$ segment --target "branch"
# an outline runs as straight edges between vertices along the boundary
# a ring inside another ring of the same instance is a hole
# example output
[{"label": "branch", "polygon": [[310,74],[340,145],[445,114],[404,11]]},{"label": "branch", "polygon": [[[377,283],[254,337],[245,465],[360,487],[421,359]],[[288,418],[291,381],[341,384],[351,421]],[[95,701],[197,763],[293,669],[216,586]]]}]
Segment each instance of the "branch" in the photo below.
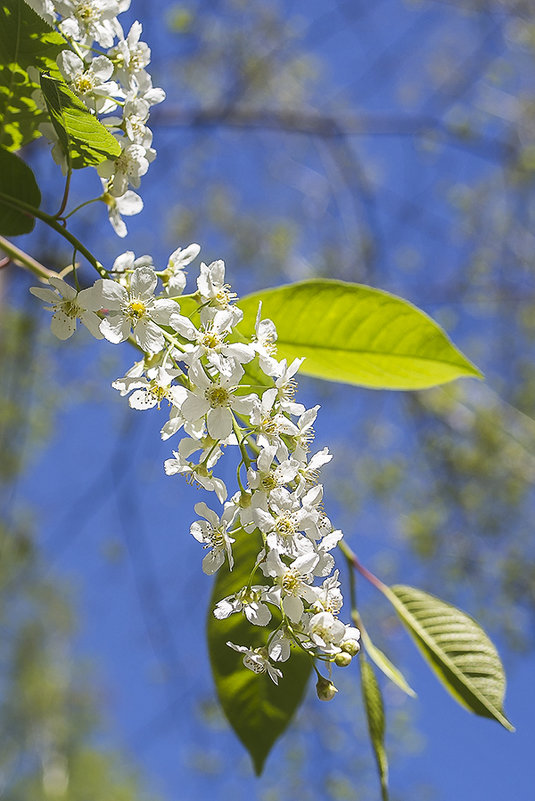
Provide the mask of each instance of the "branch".
[{"label": "branch", "polygon": [[337,117],[330,115],[288,110],[269,110],[241,107],[215,106],[198,109],[185,109],[170,105],[154,112],[152,119],[155,126],[173,128],[201,128],[220,127],[284,132],[297,135],[307,135],[324,139],[337,139],[354,136],[426,137],[432,134],[441,136],[446,144],[452,147],[473,153],[487,160],[500,163],[515,156],[517,147],[503,140],[479,135],[469,136],[433,116],[427,115],[401,115],[363,113],[356,116]]},{"label": "branch", "polygon": [[8,256],[8,261],[18,266],[29,270],[42,280],[47,282],[50,277],[60,277],[57,272],[47,268],[31,256],[0,235],[0,249]]}]

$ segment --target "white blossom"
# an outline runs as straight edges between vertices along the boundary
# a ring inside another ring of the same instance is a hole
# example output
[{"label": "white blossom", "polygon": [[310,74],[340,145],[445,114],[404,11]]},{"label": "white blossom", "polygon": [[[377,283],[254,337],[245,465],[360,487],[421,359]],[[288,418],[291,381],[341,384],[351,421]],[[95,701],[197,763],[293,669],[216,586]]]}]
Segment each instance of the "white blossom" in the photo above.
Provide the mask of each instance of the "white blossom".
[{"label": "white blossom", "polygon": [[[141,212],[143,208],[143,202],[141,197],[132,190],[127,190],[122,196],[115,197],[105,190],[102,196],[102,199],[106,205],[110,222],[115,232],[119,237],[124,238],[127,234],[127,229],[126,225],[122,219],[122,216],[132,216]],[[106,190],[107,181],[103,180],[103,186]]]},{"label": "white blossom", "polygon": [[144,68],[150,63],[151,57],[151,52],[149,46],[145,43],[140,41],[140,37],[142,32],[142,26],[139,21],[135,21],[132,25],[126,37],[120,39],[116,46],[110,52],[110,57],[113,58],[115,64],[116,76],[125,86],[131,87],[133,76],[139,78],[140,73],[144,72]]},{"label": "white blossom", "polygon": [[340,646],[346,634],[346,626],[329,612],[321,612],[314,615],[309,622],[309,632],[312,643],[316,646],[320,647],[323,652],[327,654],[334,654],[338,653],[342,650]]},{"label": "white blossom", "polygon": [[154,298],[154,292],[158,278],[150,267],[140,267],[132,273],[129,290],[111,279],[102,279],[95,285],[100,293],[101,305],[109,311],[109,315],[100,323],[100,331],[109,341],[115,344],[126,340],[132,331],[136,341],[147,353],[157,353],[163,348],[165,341],[160,325],[169,325],[173,313],[178,313],[178,307],[174,301]]},{"label": "white blossom", "polygon": [[268,607],[262,600],[264,594],[267,589],[265,585],[252,585],[244,588],[234,595],[228,596],[217,603],[213,613],[217,619],[224,619],[235,613],[243,611],[244,615],[251,624],[259,626],[266,626],[270,621],[272,616]]},{"label": "white blossom", "polygon": [[244,666],[253,672],[258,674],[267,673],[274,683],[278,685],[278,679],[282,676],[282,672],[271,664],[266,649],[262,648],[252,649],[248,647],[235,644],[231,642],[227,642],[228,646],[239,652],[244,653],[243,662]]},{"label": "white blossom", "polygon": [[206,574],[211,575],[219,569],[227,558],[231,570],[233,566],[232,544],[235,540],[228,535],[227,531],[231,525],[236,515],[236,507],[230,502],[226,507],[221,518],[203,502],[195,504],[195,511],[205,519],[193,523],[190,528],[190,532],[195,539],[203,544],[209,551],[203,560],[202,567]]},{"label": "white blossom", "polygon": [[59,277],[50,277],[49,282],[53,289],[45,287],[31,287],[29,292],[49,304],[48,309],[53,312],[51,324],[51,329],[55,336],[62,340],[69,338],[76,329],[77,318],[86,326],[93,336],[100,340],[103,336],[99,328],[101,321],[96,313],[101,307],[98,293],[94,286],[80,291],[76,290]]},{"label": "white blossom", "polygon": [[233,412],[240,414],[248,414],[255,402],[255,395],[241,396],[235,394],[244,369],[236,363],[229,375],[222,375],[213,380],[209,377],[202,366],[198,363],[190,366],[189,374],[192,388],[182,406],[182,414],[186,420],[194,422],[206,416],[208,432],[214,439],[223,439],[229,436],[233,428]]},{"label": "white blossom", "polygon": [[200,465],[185,461],[177,451],[173,451],[174,458],[165,460],[164,464],[164,468],[166,475],[174,475],[179,474],[184,475],[191,483],[196,483],[201,487],[209,491],[214,491],[220,502],[222,503],[226,500],[228,493],[227,487],[221,479],[214,476],[211,470],[201,463]]},{"label": "white blossom", "polygon": [[114,197],[119,197],[124,195],[130,183],[134,188],[140,187],[141,177],[147,172],[150,162],[155,158],[155,151],[142,145],[128,142],[129,140],[121,141],[122,153],[114,160],[107,159],[97,166],[97,171],[100,177],[108,180],[108,191]]},{"label": "white blossom", "polygon": [[200,251],[200,245],[193,243],[185,248],[179,247],[170,255],[166,269],[161,276],[164,286],[166,295],[175,296],[181,295],[186,285],[186,276],[184,268],[194,260],[198,255]]},{"label": "white blossom", "polygon": [[310,586],[313,579],[313,573],[318,561],[318,555],[311,552],[298,557],[288,566],[282,560],[276,550],[270,550],[262,569],[266,576],[272,576],[275,580],[275,586],[264,595],[266,599],[282,608],[292,622],[298,623],[301,619],[304,611],[303,599],[310,603],[314,602],[316,595],[314,588]]},{"label": "white blossom", "polygon": [[74,92],[83,99],[85,103],[100,113],[105,114],[115,109],[118,105],[112,98],[121,94],[117,83],[109,80],[113,72],[113,64],[106,56],[98,56],[90,61],[88,65],[84,63],[80,57],[70,50],[64,50],[58,56],[57,63],[66,81]]},{"label": "white blossom", "polygon": [[225,282],[225,266],[223,260],[217,260],[208,265],[201,263],[200,268],[200,273],[197,283],[198,289],[203,307],[201,311],[201,319],[203,323],[210,321],[218,310],[228,310],[232,316],[233,325],[237,324],[243,317],[241,310],[232,303],[238,297]]},{"label": "white blossom", "polygon": [[55,0],[56,8],[63,18],[59,25],[61,32],[67,37],[73,39],[83,46],[89,48],[94,41],[106,48],[110,48],[120,31],[120,27],[116,19],[117,15],[128,8],[131,0],[68,0]]}]

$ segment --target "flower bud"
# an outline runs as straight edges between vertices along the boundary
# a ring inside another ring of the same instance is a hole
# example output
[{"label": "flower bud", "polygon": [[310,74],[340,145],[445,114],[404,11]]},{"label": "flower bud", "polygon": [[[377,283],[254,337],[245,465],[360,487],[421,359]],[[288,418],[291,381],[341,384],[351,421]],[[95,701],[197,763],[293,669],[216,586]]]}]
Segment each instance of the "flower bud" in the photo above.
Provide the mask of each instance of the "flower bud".
[{"label": "flower bud", "polygon": [[316,690],[318,698],[323,701],[329,701],[333,699],[338,690],[331,681],[319,675],[316,686]]},{"label": "flower bud", "polygon": [[356,640],[350,639],[341,643],[341,647],[343,652],[345,652],[352,657],[358,654],[360,650],[360,643]]},{"label": "flower bud", "polygon": [[340,667],[346,667],[351,663],[352,659],[352,655],[350,653],[343,651],[339,652],[341,653],[337,653],[334,659],[335,664]]},{"label": "flower bud", "polygon": [[239,506],[242,508],[249,508],[251,504],[252,495],[248,492],[242,491],[240,494],[239,502]]}]

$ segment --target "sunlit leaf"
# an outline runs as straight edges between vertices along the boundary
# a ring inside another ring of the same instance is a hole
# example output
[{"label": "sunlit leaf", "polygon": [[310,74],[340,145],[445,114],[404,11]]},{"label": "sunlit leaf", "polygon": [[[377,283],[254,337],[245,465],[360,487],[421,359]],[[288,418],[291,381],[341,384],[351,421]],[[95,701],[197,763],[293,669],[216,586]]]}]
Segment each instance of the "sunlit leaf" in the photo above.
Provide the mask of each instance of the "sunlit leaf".
[{"label": "sunlit leaf", "polygon": [[30,205],[35,208],[39,207],[41,200],[41,194],[32,171],[17,155],[0,147],[0,234],[15,235],[28,233],[34,228],[35,218],[21,210],[14,208],[10,205],[9,200],[14,202],[21,201]]},{"label": "sunlit leaf", "polygon": [[361,632],[362,642],[368,656],[383,673],[404,692],[411,697],[416,697],[416,693],[410,686],[401,672],[378,647],[374,645],[366,631],[362,627]]},{"label": "sunlit leaf", "polygon": [[510,731],[515,730],[502,711],[505,692],[505,676],[502,664],[495,647],[486,634],[474,620],[462,611],[430,594],[408,586],[398,585],[389,588],[383,586],[382,591],[393,605],[424,656],[446,688],[458,702],[476,714],[494,719]]},{"label": "sunlit leaf", "polygon": [[462,376],[481,376],[479,372],[453,344],[437,323],[410,303],[389,293],[361,285],[317,278],[245,296],[239,303],[245,314],[239,329],[244,336],[253,334],[258,305],[262,301],[262,317],[272,319],[278,330],[278,358],[306,357],[300,372],[316,377],[374,388],[401,389],[421,389],[445,383]]},{"label": "sunlit leaf", "polygon": [[41,75],[41,86],[47,107],[63,151],[72,167],[77,168],[98,164],[107,159],[117,157],[121,151],[120,144],[115,138],[71,91],[63,80]]},{"label": "sunlit leaf", "polygon": [[361,681],[362,693],[370,738],[377,765],[380,780],[382,801],[388,801],[388,763],[384,744],[385,724],[383,698],[373,669],[365,658],[361,658],[360,664],[361,670]]},{"label": "sunlit leaf", "polygon": [[287,727],[303,698],[311,668],[311,659],[299,651],[292,651],[289,661],[278,664],[284,674],[277,687],[266,674],[257,676],[243,665],[242,655],[227,646],[227,641],[255,648],[265,646],[268,633],[266,627],[251,626],[241,613],[235,614],[224,620],[217,620],[211,612],[218,601],[236,592],[248,583],[250,574],[261,546],[256,534],[248,534],[242,531],[237,536],[233,548],[235,560],[234,570],[230,572],[224,567],[218,571],[209,610],[207,631],[211,665],[218,697],[226,716],[235,732],[250,754],[256,773],[260,774],[266,759],[273,745]]},{"label": "sunlit leaf", "polygon": [[68,46],[66,41],[22,0],[0,0],[0,144],[10,150],[16,150],[33,139],[41,135],[37,125],[49,117],[38,105],[31,95],[40,88],[30,77],[27,70],[31,67],[60,77],[56,62],[57,55]]}]

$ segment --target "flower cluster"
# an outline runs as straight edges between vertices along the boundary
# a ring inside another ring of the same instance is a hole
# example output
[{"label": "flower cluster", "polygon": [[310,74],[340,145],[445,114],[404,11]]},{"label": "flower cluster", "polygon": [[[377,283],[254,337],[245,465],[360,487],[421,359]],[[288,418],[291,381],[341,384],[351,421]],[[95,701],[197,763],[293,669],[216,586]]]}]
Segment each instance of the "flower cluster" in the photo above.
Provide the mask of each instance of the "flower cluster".
[{"label": "flower cluster", "polygon": [[[153,87],[151,77],[146,70],[151,58],[150,48],[141,39],[142,25],[136,20],[125,35],[117,16],[129,8],[131,0],[26,0],[36,11],[65,37],[71,48],[61,52],[57,60],[58,67],[68,86],[80,99],[114,134],[121,146],[121,152],[116,158],[103,161],[97,168],[103,187],[102,199],[106,204],[111,224],[118,235],[123,238],[128,231],[121,215],[129,216],[139,213],[143,207],[142,199],[131,187],[136,189],[157,153],[152,146],[152,132],[147,125],[151,106],[164,100],[165,94],[162,89]],[[53,126],[45,123],[40,128],[53,142],[57,139]],[[65,159],[57,144],[52,152],[60,164]]]},{"label": "flower cluster", "polygon": [[[243,316],[226,281],[223,261],[201,264],[195,293],[183,295],[186,282],[184,267],[198,255],[198,245],[174,251],[165,270],[157,270],[148,256],[138,258],[130,251],[117,258],[108,278],[98,279],[92,287],[77,292],[62,280],[50,279],[50,289],[33,288],[33,293],[49,303],[53,314],[52,329],[61,339],[71,335],[79,318],[93,334],[115,343],[131,339],[145,355],[112,384],[134,409],[145,410],[166,404],[170,413],[160,432],[163,440],[178,439],[172,457],[164,462],[167,476],[180,475],[215,495],[222,508],[218,513],[204,502],[195,504],[198,519],[191,524],[191,535],[204,547],[203,571],[211,576],[226,563],[231,571],[234,564],[233,550],[244,540],[258,547],[247,584],[218,603],[212,613],[220,620],[235,614],[243,615],[252,626],[267,627],[265,646],[258,648],[228,642],[230,647],[244,654],[244,666],[257,673],[267,673],[276,684],[282,674],[278,665],[290,657],[292,650],[299,649],[314,659],[345,666],[359,650],[359,631],[338,619],[343,601],[332,552],[343,534],[334,528],[323,508],[323,486],[318,482],[319,470],[333,458],[326,448],[313,452],[313,426],[319,407],[307,409],[295,400],[295,376],[303,360],[278,360],[276,326],[258,312],[254,335],[247,341],[236,329]],[[237,453],[237,491],[233,493],[214,471],[225,450]],[[319,693],[321,698],[333,697],[334,691]]]}]

